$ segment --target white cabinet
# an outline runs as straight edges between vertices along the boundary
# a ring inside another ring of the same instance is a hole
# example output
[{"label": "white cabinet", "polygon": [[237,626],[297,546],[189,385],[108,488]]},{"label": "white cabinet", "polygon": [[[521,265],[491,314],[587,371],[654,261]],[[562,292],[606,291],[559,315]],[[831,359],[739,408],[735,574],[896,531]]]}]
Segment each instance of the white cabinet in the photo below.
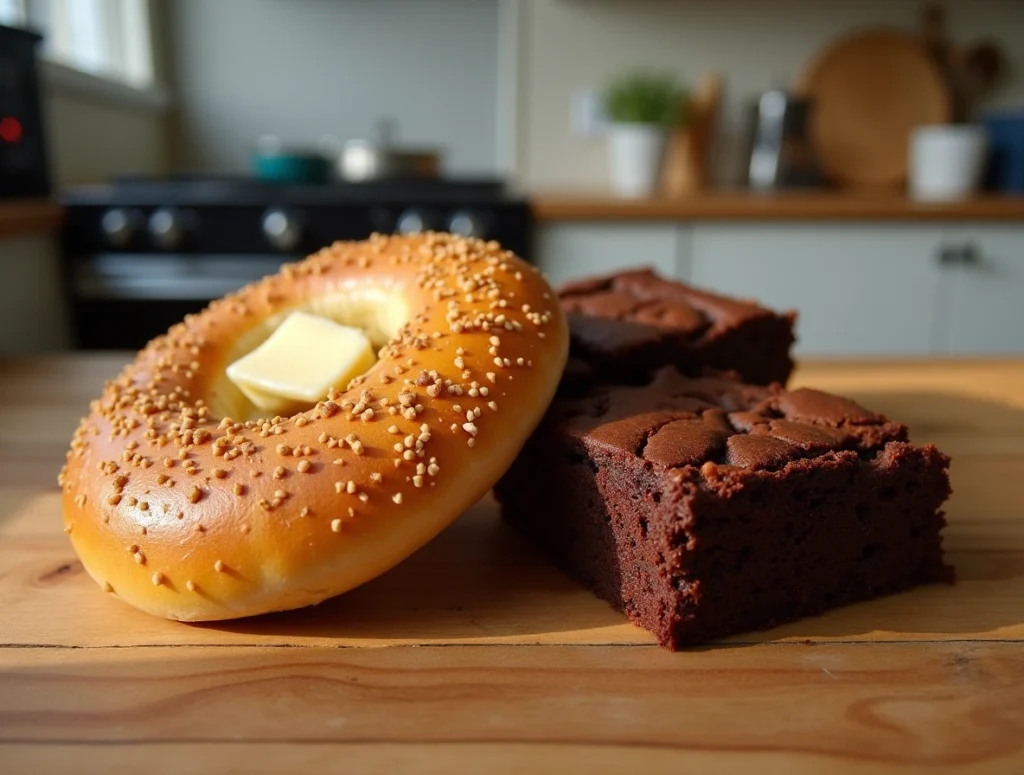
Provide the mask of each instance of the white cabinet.
[{"label": "white cabinet", "polygon": [[692,231],[690,282],[727,294],[756,299],[775,309],[795,309],[799,312],[797,352],[803,354],[848,355],[929,353],[942,346],[936,340],[941,288],[948,274],[936,257],[942,234],[941,227],[870,224],[706,224],[697,224]]},{"label": "white cabinet", "polygon": [[44,234],[0,238],[0,355],[40,353],[59,350],[68,346],[70,337],[61,290],[59,247],[57,237]]},{"label": "white cabinet", "polygon": [[948,259],[947,271],[952,286],[948,296],[948,322],[943,326],[949,352],[960,354],[1024,353],[1024,228],[984,225],[975,227],[957,227],[944,230],[943,243]]},{"label": "white cabinet", "polygon": [[535,246],[535,262],[546,274],[552,284],[557,286],[567,281],[629,268],[651,266],[665,277],[679,277],[681,231],[675,223],[636,224],[580,222],[543,225],[537,232]]},{"label": "white cabinet", "polygon": [[1024,354],[1024,225],[795,222],[786,224],[762,222],[625,223],[620,221],[544,224],[537,233],[536,260],[555,285],[579,277],[650,265],[664,276],[677,278],[724,294],[755,299],[774,309],[799,311],[797,353],[807,355]]}]

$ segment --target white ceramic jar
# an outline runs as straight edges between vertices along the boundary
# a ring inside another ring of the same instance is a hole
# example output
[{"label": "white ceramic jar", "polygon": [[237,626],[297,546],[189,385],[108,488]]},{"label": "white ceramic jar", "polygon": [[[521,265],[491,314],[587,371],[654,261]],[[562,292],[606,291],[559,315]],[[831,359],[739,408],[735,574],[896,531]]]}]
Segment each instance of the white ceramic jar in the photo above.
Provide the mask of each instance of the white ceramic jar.
[{"label": "white ceramic jar", "polygon": [[978,190],[986,158],[988,139],[984,128],[977,125],[946,125],[942,126],[923,126],[912,131],[910,139],[909,190],[912,198],[923,201],[950,201],[968,198]]},{"label": "white ceramic jar", "polygon": [[608,126],[608,139],[611,188],[614,195],[624,198],[645,198],[653,195],[657,189],[666,141],[666,130],[662,125],[641,123],[616,123]]}]

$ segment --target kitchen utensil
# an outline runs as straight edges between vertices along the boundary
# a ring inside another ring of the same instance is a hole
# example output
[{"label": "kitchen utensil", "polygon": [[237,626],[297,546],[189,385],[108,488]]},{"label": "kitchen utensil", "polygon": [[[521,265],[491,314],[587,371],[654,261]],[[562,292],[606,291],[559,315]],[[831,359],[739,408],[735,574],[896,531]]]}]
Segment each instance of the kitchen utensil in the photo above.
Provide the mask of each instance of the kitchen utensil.
[{"label": "kitchen utensil", "polygon": [[976,44],[968,49],[965,54],[965,68],[978,83],[981,88],[991,88],[1002,73],[1005,66],[1004,59],[1000,48],[994,43],[989,41]]},{"label": "kitchen utensil", "polygon": [[1005,193],[1024,194],[1024,108],[1013,111],[991,114],[982,119],[989,136],[990,151],[985,183],[987,187]]},{"label": "kitchen utensil", "polygon": [[396,144],[396,125],[391,119],[383,119],[376,124],[376,139],[372,141],[360,139],[350,140],[343,145],[338,156],[338,173],[343,179],[353,182],[361,182],[385,179],[411,179],[434,178],[439,177],[441,164],[441,152],[435,149],[402,148]]},{"label": "kitchen utensil", "polygon": [[693,96],[688,99],[685,113],[687,120],[685,127],[674,132],[669,136],[664,158],[661,179],[661,189],[664,196],[675,198],[685,196],[699,191],[705,187],[707,182],[710,145],[721,99],[722,81],[720,74],[712,72],[705,74]]},{"label": "kitchen utensil", "polygon": [[947,35],[945,8],[939,3],[928,3],[922,8],[921,23],[921,38],[931,59],[935,62],[947,84],[952,102],[952,121],[961,121],[966,111],[959,82],[959,75],[954,65],[954,48]]},{"label": "kitchen utensil", "polygon": [[318,152],[284,148],[275,137],[263,136],[259,141],[251,157],[251,165],[254,176],[261,180],[301,184],[318,184],[326,182],[330,173],[330,161]]},{"label": "kitchen utensil", "polygon": [[916,126],[948,123],[953,116],[949,85],[921,39],[897,30],[871,29],[846,36],[830,45],[810,64],[797,84],[798,93],[815,103],[808,130],[823,171],[837,183],[847,185],[892,186],[900,184],[907,175],[909,134]]},{"label": "kitchen utensil", "polygon": [[921,33],[922,39],[930,55],[938,62],[943,63],[947,62],[949,44],[946,38],[946,16],[944,8],[936,3],[930,3],[923,6],[921,21]]},{"label": "kitchen utensil", "polygon": [[1000,48],[993,42],[986,41],[974,45],[964,50],[959,60],[962,64],[962,79],[966,112],[976,105],[983,96],[992,90],[1005,70],[1005,60]]},{"label": "kitchen utensil", "polygon": [[940,4],[933,3],[925,6],[921,21],[921,37],[931,57],[941,70],[949,86],[953,105],[952,120],[958,123],[967,122],[979,102],[996,84],[1005,71],[1005,57],[996,42],[987,40],[968,46],[958,46],[947,40],[945,11]]},{"label": "kitchen utensil", "polygon": [[754,109],[751,148],[748,170],[748,185],[757,189],[820,185],[821,179],[815,153],[808,136],[808,121],[812,111],[812,104],[809,100],[796,97],[781,90],[774,90],[765,93],[759,98]]},{"label": "kitchen utensil", "polygon": [[945,125],[920,127],[912,132],[910,140],[910,166],[909,189],[913,199],[925,201],[947,201],[964,199],[975,193],[979,185],[984,164],[987,145],[987,134],[984,127],[976,125]]}]

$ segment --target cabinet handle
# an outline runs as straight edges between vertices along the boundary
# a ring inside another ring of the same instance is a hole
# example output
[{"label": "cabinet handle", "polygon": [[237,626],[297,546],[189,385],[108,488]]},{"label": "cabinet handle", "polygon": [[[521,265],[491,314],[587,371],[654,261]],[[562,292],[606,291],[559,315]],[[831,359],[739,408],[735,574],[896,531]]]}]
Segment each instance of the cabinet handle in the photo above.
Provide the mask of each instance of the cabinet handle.
[{"label": "cabinet handle", "polygon": [[952,245],[944,244],[939,247],[938,254],[938,263],[944,267],[952,266],[960,263],[961,251],[959,247]]},{"label": "cabinet handle", "polygon": [[981,252],[974,243],[964,243],[959,245],[941,245],[938,252],[938,263],[942,266],[977,266],[981,264]]},{"label": "cabinet handle", "polygon": [[967,243],[962,247],[961,254],[961,263],[966,266],[978,266],[981,262],[981,255],[979,250],[974,243]]}]

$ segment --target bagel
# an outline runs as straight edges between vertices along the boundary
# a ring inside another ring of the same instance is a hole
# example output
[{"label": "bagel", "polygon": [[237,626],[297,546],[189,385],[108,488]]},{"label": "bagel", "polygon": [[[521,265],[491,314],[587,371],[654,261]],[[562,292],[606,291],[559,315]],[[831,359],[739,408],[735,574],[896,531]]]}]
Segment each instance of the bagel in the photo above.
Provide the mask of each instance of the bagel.
[{"label": "bagel", "polygon": [[[105,591],[148,613],[183,621],[222,620],[311,605],[351,589],[388,570],[431,539],[488,490],[512,462],[552,399],[567,357],[568,329],[554,293],[536,269],[494,243],[437,233],[408,236],[374,236],[367,241],[338,243],[210,305],[149,343],[115,380],[108,382],[75,433],[61,475],[65,529],[86,571]],[[304,310],[365,331],[379,352],[379,360],[347,386],[289,417],[259,418],[243,393],[226,377],[226,367],[264,342],[287,315]]]}]

